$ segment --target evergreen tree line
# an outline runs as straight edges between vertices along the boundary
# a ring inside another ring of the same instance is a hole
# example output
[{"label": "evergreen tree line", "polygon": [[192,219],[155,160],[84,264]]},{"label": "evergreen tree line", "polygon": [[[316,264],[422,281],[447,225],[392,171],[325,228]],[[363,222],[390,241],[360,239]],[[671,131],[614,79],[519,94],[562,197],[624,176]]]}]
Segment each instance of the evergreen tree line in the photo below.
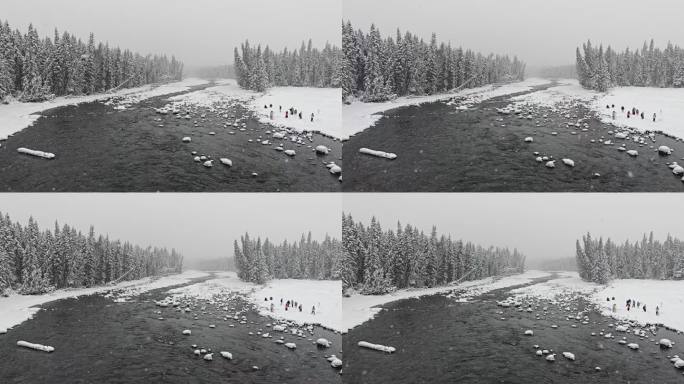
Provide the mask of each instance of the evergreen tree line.
[{"label": "evergreen tree line", "polygon": [[307,46],[303,43],[299,50],[290,51],[286,48],[281,52],[274,52],[267,45],[262,51],[261,44],[255,48],[250,46],[249,40],[242,44],[239,51],[237,47],[234,48],[234,68],[236,77],[240,87],[261,92],[272,86],[321,87],[329,87],[336,88],[340,86],[340,61],[341,51],[339,47],[327,43],[322,51],[313,47],[310,39]]},{"label": "evergreen tree line", "polygon": [[168,272],[181,272],[183,257],[174,250],[169,251],[164,248],[141,247],[117,240],[110,240],[108,236],[96,235],[93,226],[86,235],[67,225],[60,227],[56,221],[54,230],[40,230],[37,222],[31,216],[26,226],[16,222],[12,222],[9,216],[0,214],[0,294],[9,288],[24,294],[39,294],[66,287],[88,287],[126,280],[133,280]]},{"label": "evergreen tree line", "polygon": [[95,41],[94,35],[91,33],[86,43],[65,31],[62,35],[55,29],[54,38],[46,37],[41,39],[36,29],[30,24],[26,35],[18,30],[12,30],[7,21],[0,23],[0,101],[8,95],[13,95],[24,101],[33,102],[46,100],[54,96],[90,94],[120,88],[129,88],[162,81],[181,80],[183,71],[183,63],[172,57],[152,55],[145,56]]},{"label": "evergreen tree line", "polygon": [[524,272],[525,256],[515,250],[511,251],[507,248],[481,247],[470,242],[454,241],[450,236],[438,235],[434,226],[429,236],[411,225],[403,227],[398,222],[396,231],[382,229],[379,221],[372,217],[369,227],[354,220],[351,215],[343,215],[342,229],[343,239],[343,252],[342,275],[343,289],[355,289],[364,294],[381,294],[408,287],[430,287],[443,285],[463,280],[473,280],[513,272]]},{"label": "evergreen tree line", "polygon": [[463,87],[471,88],[501,81],[523,80],[525,72],[525,64],[516,58],[491,54],[486,56],[463,48],[452,48],[451,44],[439,43],[434,32],[429,43],[407,31],[404,35],[397,29],[396,38],[381,36],[380,32],[373,24],[367,34],[361,30],[355,31],[349,21],[342,21],[342,82],[343,101],[352,96],[358,97],[367,102],[385,101],[395,96],[433,94]]},{"label": "evergreen tree line", "polygon": [[684,49],[669,43],[664,50],[655,47],[653,39],[650,44],[644,43],[640,52],[638,48],[633,52],[628,48],[623,52],[616,52],[609,46],[604,50],[603,46],[595,47],[589,41],[576,49],[576,68],[579,81],[584,88],[605,92],[612,86],[639,86],[662,87],[684,87]]},{"label": "evergreen tree line", "polygon": [[604,242],[602,238],[596,240],[588,233],[576,242],[576,261],[579,274],[582,279],[598,283],[605,284],[614,278],[621,279],[675,279],[677,272],[684,272],[684,242],[669,235],[664,242],[654,240],[652,231],[648,239],[644,233],[643,240],[632,243],[626,240],[624,244],[617,244],[608,239]]},{"label": "evergreen tree line", "polygon": [[234,240],[234,262],[240,279],[258,284],[262,284],[271,279],[305,279],[334,280],[339,279],[341,247],[340,241],[327,235],[322,242],[312,240],[311,233],[306,236],[302,235],[300,241],[291,243],[284,241],[280,244],[275,244],[266,239],[259,238],[255,240],[247,233],[238,240]]}]

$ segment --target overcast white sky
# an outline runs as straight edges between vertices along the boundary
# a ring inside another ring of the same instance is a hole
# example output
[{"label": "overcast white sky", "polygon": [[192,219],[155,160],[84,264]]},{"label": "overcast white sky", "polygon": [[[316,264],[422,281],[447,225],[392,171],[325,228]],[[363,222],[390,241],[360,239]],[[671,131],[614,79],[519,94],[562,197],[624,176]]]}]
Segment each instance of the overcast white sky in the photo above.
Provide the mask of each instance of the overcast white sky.
[{"label": "overcast white sky", "polygon": [[627,46],[641,48],[644,40],[654,38],[657,45],[664,46],[668,40],[684,46],[684,29],[681,18],[684,13],[684,2],[677,0],[652,0],[648,1],[626,0],[524,0],[509,1],[499,0],[454,1],[436,0],[343,0],[343,18],[366,31],[373,21],[385,36],[388,32],[394,37],[397,26],[403,31],[408,29],[429,41],[432,32],[436,32],[440,39],[485,53],[489,52],[515,54],[532,66],[573,64],[575,59],[575,48],[588,38],[622,50]]},{"label": "overcast white sky", "polygon": [[92,223],[95,227],[96,233],[109,234],[110,238],[125,240],[143,246],[163,246],[179,250],[188,259],[209,259],[233,256],[233,241],[247,231],[255,236],[268,237],[274,242],[299,240],[302,233],[311,231],[314,239],[323,239],[326,233],[341,239],[341,195],[332,193],[309,194],[305,193],[292,194],[226,193],[204,194],[200,193],[184,194],[103,194],[99,193],[69,194],[54,193],[42,194],[26,193],[22,194],[0,193],[0,212],[9,214],[13,221],[19,221],[25,224],[31,215],[38,220],[41,229],[54,228],[54,221],[58,220],[61,225],[67,223],[86,233]]},{"label": "overcast white sky", "polygon": [[174,54],[188,65],[220,65],[232,63],[234,47],[247,39],[255,43],[267,44],[277,51],[285,47],[299,48],[301,41],[312,38],[315,46],[323,47],[327,41],[340,45],[341,0],[241,0],[5,0],[0,0],[0,20],[6,20],[14,27],[25,31],[31,21],[37,27],[41,36],[52,36],[55,26],[61,31],[67,30],[86,41],[91,31],[97,39],[142,53],[161,53]]},{"label": "overcast white sky", "polygon": [[355,220],[369,223],[372,216],[376,216],[385,229],[396,229],[397,220],[417,227],[429,233],[433,224],[437,226],[438,233],[451,234],[454,239],[468,240],[481,245],[517,248],[531,259],[554,259],[575,256],[575,241],[588,231],[597,237],[609,237],[619,242],[641,240],[643,233],[653,231],[656,238],[664,239],[668,233],[682,237],[682,216],[672,207],[680,207],[684,202],[684,194],[564,194],[548,193],[526,194],[497,194],[437,193],[432,194],[345,194],[343,204],[344,212],[352,214]]}]

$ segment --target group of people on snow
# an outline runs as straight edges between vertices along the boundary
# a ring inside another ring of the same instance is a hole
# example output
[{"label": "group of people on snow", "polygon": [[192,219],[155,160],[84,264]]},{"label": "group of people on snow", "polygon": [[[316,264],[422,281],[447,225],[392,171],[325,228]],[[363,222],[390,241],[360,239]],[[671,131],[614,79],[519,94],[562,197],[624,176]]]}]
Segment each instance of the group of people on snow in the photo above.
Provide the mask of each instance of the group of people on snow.
[{"label": "group of people on snow", "polygon": [[[643,312],[647,312],[647,307],[646,303],[635,300],[630,298],[626,300],[626,308],[628,312],[632,309],[639,310],[640,308]],[[607,297],[607,302],[613,302],[612,307],[612,312],[617,312],[617,305],[615,301],[615,297]],[[657,317],[660,313],[660,305],[655,306],[655,313]]]},{"label": "group of people on snow", "polygon": [[[292,310],[296,311],[303,312],[303,303],[292,300],[285,301],[282,297],[280,300],[280,305],[283,306],[285,311]],[[266,302],[270,301],[270,311],[273,312],[275,311],[275,305],[273,301],[273,297],[265,297],[264,300]],[[312,305],[311,314],[314,315],[316,314],[316,305]],[[320,308],[320,303],[319,306]]]},{"label": "group of people on snow", "polygon": [[[291,107],[285,111],[284,117],[286,118],[298,116],[300,120],[303,119],[303,112],[298,110],[294,107]],[[269,105],[264,105],[264,109],[269,109],[270,107],[269,117],[272,121],[274,119],[274,115],[273,104],[267,104]],[[314,122],[315,113],[314,115],[313,111],[310,115],[310,122]],[[282,113],[283,109],[282,105],[279,105],[279,112]]]},{"label": "group of people on snow", "polygon": [[[639,111],[639,109],[633,106],[631,110],[627,109],[626,116],[629,120],[630,117],[640,117],[642,120],[645,119],[645,111]],[[615,107],[615,103],[610,105],[606,105],[606,109],[612,109],[612,118],[614,121],[617,117]],[[652,116],[652,121],[656,123],[656,117],[658,116],[654,112]],[[625,111],[625,107],[621,105],[621,112],[624,113]]]}]

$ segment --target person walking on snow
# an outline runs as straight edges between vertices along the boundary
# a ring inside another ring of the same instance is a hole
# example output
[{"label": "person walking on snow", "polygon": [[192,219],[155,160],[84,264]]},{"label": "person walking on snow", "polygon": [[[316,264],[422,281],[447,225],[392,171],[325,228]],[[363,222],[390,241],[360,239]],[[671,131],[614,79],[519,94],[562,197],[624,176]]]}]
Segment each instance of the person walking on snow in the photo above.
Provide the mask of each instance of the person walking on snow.
[{"label": "person walking on snow", "polygon": [[616,112],[617,111],[613,110],[612,115],[612,119],[615,120],[616,118]]},{"label": "person walking on snow", "polygon": [[656,315],[657,316],[659,316],[660,307],[658,306],[656,306],[656,311],[655,309]]},{"label": "person walking on snow", "polygon": [[656,122],[656,113],[653,113],[653,119],[652,117],[653,122]]},{"label": "person walking on snow", "polygon": [[614,313],[617,311],[617,307],[616,303],[613,303],[612,310],[613,314]]},{"label": "person walking on snow", "polygon": [[646,306],[644,303],[643,310],[645,313],[647,311]]},{"label": "person walking on snow", "polygon": [[314,315],[316,314],[315,307],[316,306],[312,306],[311,314]]},{"label": "person walking on snow", "polygon": [[314,113],[311,113],[310,121],[313,122],[314,122]]},{"label": "person walking on snow", "polygon": [[287,120],[288,116],[288,111],[286,111],[285,113],[285,117]]}]

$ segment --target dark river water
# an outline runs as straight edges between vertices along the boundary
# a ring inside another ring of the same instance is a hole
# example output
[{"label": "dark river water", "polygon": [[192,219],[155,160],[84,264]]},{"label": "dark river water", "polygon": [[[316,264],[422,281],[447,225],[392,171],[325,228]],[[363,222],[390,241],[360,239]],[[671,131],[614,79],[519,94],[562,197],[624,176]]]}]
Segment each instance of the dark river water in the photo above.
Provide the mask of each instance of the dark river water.
[{"label": "dark river water", "polygon": [[[307,191],[312,192],[341,191],[341,186],[337,176],[332,176],[322,162],[334,161],[341,166],[341,143],[315,133],[314,141],[306,145],[326,145],[332,152],[326,156],[316,156],[310,148],[292,143],[285,146],[296,150],[297,155],[292,158],[274,150],[274,146],[257,144],[256,137],[270,138],[265,132],[274,128],[258,123],[253,117],[246,120],[246,132],[233,127],[223,128],[225,120],[206,111],[206,119],[200,119],[201,112],[194,114],[191,120],[177,119],[172,115],[160,116],[152,109],[164,106],[171,94],[145,100],[124,111],[96,102],[58,108],[47,111],[31,126],[17,133],[0,146],[0,191],[129,192],[145,191],[192,192],[238,191],[242,192]],[[19,146],[55,153],[56,159],[47,160],[17,153]],[[215,159],[213,168],[208,169],[193,161],[192,151],[211,156]],[[237,104],[228,113],[240,118],[250,113]],[[232,159],[233,167],[229,168],[219,163],[221,156]],[[193,143],[186,144],[180,139],[190,135]],[[196,120],[202,122],[198,128],[193,125]],[[162,122],[153,120],[162,117]],[[213,130],[217,135],[208,135]],[[191,91],[203,88],[195,87]]]},{"label": "dark river water", "polygon": [[[633,335],[614,332],[616,338],[611,340],[598,336],[591,336],[591,332],[611,331],[608,325],[614,321],[593,311],[589,313],[589,325],[583,325],[566,319],[567,312],[548,302],[538,303],[550,307],[548,314],[537,321],[535,314],[497,306],[496,302],[508,297],[509,288],[488,293],[469,303],[460,303],[443,295],[430,296],[391,303],[376,318],[353,329],[344,337],[343,346],[345,353],[344,378],[351,383],[574,383],[684,383],[682,371],[674,368],[666,356],[684,353],[684,336],[661,328],[656,335],[643,340]],[[361,348],[356,345],[361,340],[397,347],[397,352],[390,354]],[[555,363],[550,363],[535,354],[534,344],[557,353]],[[664,351],[649,340],[663,337],[673,340],[676,344],[672,350]],[[573,308],[571,312],[584,310],[586,303],[582,298],[562,304]],[[623,336],[640,345],[640,350],[634,351],[616,342]],[[566,351],[575,353],[576,361],[566,360],[561,354]],[[526,329],[534,330],[534,336],[524,336]],[[552,324],[559,325],[558,329],[551,329]]]},{"label": "dark river water", "polygon": [[[588,131],[582,132],[576,127],[568,128],[566,123],[578,120],[564,118],[565,113],[552,112],[549,108],[537,108],[535,120],[521,119],[514,115],[499,115],[495,109],[509,105],[511,97],[530,92],[522,92],[485,101],[465,111],[458,111],[442,102],[400,108],[386,112],[376,125],[352,137],[344,143],[345,171],[343,189],[347,191],[382,192],[446,192],[455,191],[478,192],[633,192],[684,191],[684,183],[664,164],[684,157],[684,143],[656,134],[657,144],[646,141],[651,145],[667,145],[674,149],[673,156],[661,157],[650,148],[627,144],[629,149],[638,149],[639,157],[633,158],[611,146],[590,142],[603,136],[607,139],[613,136],[607,132],[615,128],[590,117]],[[396,153],[398,157],[392,161],[360,154],[361,147]],[[558,160],[555,169],[548,169],[536,161],[533,152],[552,155]],[[579,104],[567,112],[580,118],[589,116],[589,111]],[[559,160],[567,156],[575,161],[575,168],[567,167]],[[545,114],[549,116],[543,127],[536,127],[536,120]],[[533,144],[523,141],[528,136],[535,138]],[[601,177],[593,178],[594,173],[599,173]],[[620,144],[625,140],[612,140]]]},{"label": "dark river water", "polygon": [[[60,300],[43,306],[33,319],[25,322],[0,337],[0,382],[5,383],[341,383],[341,376],[323,356],[333,354],[341,358],[341,336],[320,327],[314,327],[313,341],[322,336],[332,342],[332,346],[324,350],[316,348],[309,340],[272,332],[276,336],[297,343],[297,349],[292,350],[274,343],[275,337],[270,339],[248,334],[261,329],[268,331],[266,324],[274,322],[248,309],[245,314],[248,324],[242,325],[235,321],[223,321],[225,313],[208,303],[202,304],[207,309],[185,313],[177,312],[172,308],[158,308],[153,301],[165,298],[168,288],[145,293],[127,303],[116,303],[102,295],[84,296],[77,299]],[[54,346],[56,352],[48,353],[17,347],[17,339]],[[193,355],[192,343],[214,351],[214,360],[209,362]],[[233,360],[226,360],[218,354],[221,350],[233,353]],[[238,298],[236,308],[249,308],[245,302]],[[190,336],[181,335],[184,328],[193,330]],[[216,328],[209,328],[209,324],[215,324]],[[154,313],[161,310],[161,315]]]}]

